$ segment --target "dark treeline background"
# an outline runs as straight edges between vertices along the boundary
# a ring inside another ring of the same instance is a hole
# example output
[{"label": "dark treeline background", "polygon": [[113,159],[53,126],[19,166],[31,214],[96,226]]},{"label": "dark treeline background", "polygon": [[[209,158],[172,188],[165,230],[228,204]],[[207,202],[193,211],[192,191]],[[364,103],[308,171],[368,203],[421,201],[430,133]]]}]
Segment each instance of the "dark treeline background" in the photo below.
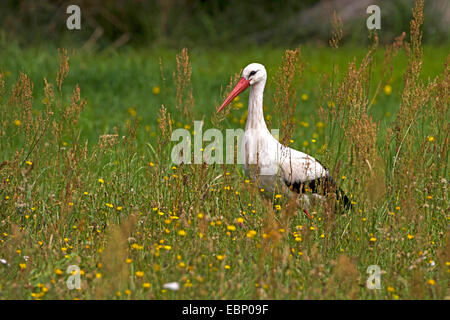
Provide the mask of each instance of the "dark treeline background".
[{"label": "dark treeline background", "polygon": [[[288,0],[284,1],[232,0],[228,1],[186,0],[111,0],[105,1],[83,0],[2,0],[0,11],[0,36],[4,43],[14,41],[22,46],[35,45],[51,42],[55,43],[74,42],[80,45],[98,48],[113,47],[118,48],[125,45],[142,46],[162,45],[171,47],[192,46],[235,46],[258,45],[290,46],[302,43],[312,43],[318,45],[327,45],[331,32],[331,19],[334,10],[342,18],[344,27],[344,41],[364,44],[367,38],[366,20],[368,16],[365,9],[371,4],[378,4],[381,8],[382,24],[379,33],[382,42],[388,42],[401,33],[408,30],[413,0]],[[449,31],[450,4],[448,0],[426,0],[425,5],[425,15],[424,42],[437,44],[448,41]],[[81,16],[82,29],[78,31],[69,31],[66,27],[67,14],[66,9],[69,4],[78,4],[81,8]]]}]

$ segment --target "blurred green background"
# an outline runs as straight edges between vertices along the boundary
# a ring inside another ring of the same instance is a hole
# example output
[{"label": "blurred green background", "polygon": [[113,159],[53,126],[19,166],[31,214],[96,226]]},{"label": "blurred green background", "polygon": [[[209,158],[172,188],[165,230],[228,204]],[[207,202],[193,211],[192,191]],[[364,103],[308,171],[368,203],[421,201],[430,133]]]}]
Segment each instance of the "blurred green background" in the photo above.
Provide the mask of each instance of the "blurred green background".
[{"label": "blurred green background", "polygon": [[[194,111],[195,119],[209,119],[220,99],[221,89],[229,83],[230,77],[251,62],[262,62],[268,70],[268,80],[265,97],[266,115],[270,115],[275,84],[273,80],[286,49],[302,46],[302,60],[305,64],[304,74],[297,85],[298,100],[297,113],[298,123],[303,123],[303,127],[295,132],[294,139],[304,150],[315,146],[305,145],[315,133],[321,78],[332,73],[334,66],[343,72],[353,57],[360,61],[369,47],[366,7],[371,4],[378,4],[381,9],[380,49],[374,62],[373,89],[380,76],[383,47],[404,31],[408,34],[413,0],[388,1],[345,0],[265,1],[206,1],[192,0],[146,1],[135,0],[125,1],[18,1],[4,0],[0,12],[0,71],[5,72],[8,87],[14,85],[20,71],[27,73],[34,83],[35,108],[43,107],[43,78],[55,79],[58,68],[57,48],[69,48],[71,70],[65,84],[66,100],[70,99],[71,91],[78,82],[87,105],[81,116],[80,126],[84,137],[95,141],[100,134],[112,132],[114,126],[123,131],[126,120],[138,118],[141,123],[140,131],[146,139],[156,135],[158,111],[163,103],[180,127],[186,125],[175,108],[175,86],[173,75],[176,69],[175,56],[183,46],[189,49],[192,66],[192,79],[195,102]],[[429,0],[425,2],[425,23],[423,29],[424,54],[423,77],[434,77],[442,72],[445,60],[450,51],[448,22],[450,14],[449,1]],[[389,94],[381,93],[371,111],[382,126],[392,120],[399,103],[407,61],[404,51],[395,58],[392,78],[388,80],[393,92]],[[334,10],[342,18],[344,31],[341,48],[333,51],[328,44],[332,31],[331,22]],[[81,9],[81,30],[67,30],[66,25],[66,7],[71,4],[78,4]],[[241,127],[246,108],[232,111],[223,125],[229,127]],[[166,81],[162,81],[159,62],[161,57]],[[242,95],[245,107],[248,92]],[[152,92],[155,87],[159,89],[158,93]]]},{"label": "blurred green background", "polygon": [[[163,45],[178,48],[184,46],[215,46],[220,47],[258,45],[295,46],[301,43],[312,43],[316,45],[327,45],[330,34],[330,21],[334,10],[342,18],[344,25],[344,41],[363,44],[367,38],[366,20],[368,16],[365,9],[372,4],[378,4],[381,9],[382,22],[380,36],[383,42],[389,42],[396,36],[409,29],[413,0],[380,1],[370,0],[306,0],[264,1],[250,0],[246,1],[230,0],[207,1],[203,0],[159,0],[155,1],[133,0],[111,0],[105,1],[83,0],[3,0],[0,12],[0,28],[4,37],[17,41],[22,45],[39,44],[50,41],[60,44],[66,42],[99,48],[111,47],[115,48],[127,45],[150,47]],[[425,17],[424,38],[425,42],[439,44],[449,39],[450,3],[446,0],[426,0],[425,5]],[[65,22],[67,18],[66,7],[72,4],[80,5],[82,13],[82,27],[80,31],[68,32]]]}]

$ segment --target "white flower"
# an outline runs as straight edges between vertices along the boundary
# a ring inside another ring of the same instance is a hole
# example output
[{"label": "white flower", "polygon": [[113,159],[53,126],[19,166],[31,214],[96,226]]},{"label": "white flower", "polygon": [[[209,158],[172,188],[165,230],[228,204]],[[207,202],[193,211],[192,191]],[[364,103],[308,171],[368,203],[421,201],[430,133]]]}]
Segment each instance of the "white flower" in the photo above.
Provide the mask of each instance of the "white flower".
[{"label": "white flower", "polygon": [[1,264],[5,264],[6,266],[7,262],[5,259],[0,259],[0,262]]},{"label": "white flower", "polygon": [[179,290],[180,286],[178,282],[170,282],[163,285],[164,290],[165,289],[168,289],[174,291],[175,291]]}]

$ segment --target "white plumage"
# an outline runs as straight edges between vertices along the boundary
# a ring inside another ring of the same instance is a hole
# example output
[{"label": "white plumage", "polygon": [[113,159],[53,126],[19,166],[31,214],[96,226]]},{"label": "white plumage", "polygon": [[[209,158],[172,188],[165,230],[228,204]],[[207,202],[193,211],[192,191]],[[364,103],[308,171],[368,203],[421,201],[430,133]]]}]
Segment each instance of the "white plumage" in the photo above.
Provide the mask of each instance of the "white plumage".
[{"label": "white plumage", "polygon": [[[257,63],[250,63],[243,71],[241,79],[217,112],[221,110],[226,106],[240,93],[250,86],[250,92],[248,108],[248,114],[242,146],[245,173],[258,182],[259,187],[271,192],[288,187],[291,192],[303,193],[310,190],[313,194],[324,194],[331,191],[331,187],[334,187],[334,183],[326,169],[314,158],[304,153],[285,146],[275,139],[269,131],[265,122],[263,112],[263,95],[267,74],[264,66]],[[345,204],[349,199],[342,194]],[[341,192],[337,193],[338,200]]]}]

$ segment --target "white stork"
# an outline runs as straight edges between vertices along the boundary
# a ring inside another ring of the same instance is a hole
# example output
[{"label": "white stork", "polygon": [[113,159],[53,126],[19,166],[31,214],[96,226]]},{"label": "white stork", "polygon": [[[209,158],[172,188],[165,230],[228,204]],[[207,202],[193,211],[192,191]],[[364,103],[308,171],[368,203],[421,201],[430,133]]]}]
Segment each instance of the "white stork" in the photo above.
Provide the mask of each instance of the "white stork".
[{"label": "white stork", "polygon": [[310,219],[311,217],[307,210],[310,198],[324,200],[327,193],[335,193],[338,201],[342,200],[343,208],[348,209],[351,205],[349,199],[335,184],[328,171],[319,161],[306,154],[283,145],[272,136],[268,129],[264,119],[263,110],[263,94],[267,76],[265,67],[258,63],[251,63],[244,69],[240,80],[217,111],[217,113],[224,109],[233,99],[250,86],[250,91],[248,107],[248,114],[242,146],[244,165],[244,171],[258,183],[258,187],[270,193],[280,189],[290,193],[302,194],[303,210]]}]

